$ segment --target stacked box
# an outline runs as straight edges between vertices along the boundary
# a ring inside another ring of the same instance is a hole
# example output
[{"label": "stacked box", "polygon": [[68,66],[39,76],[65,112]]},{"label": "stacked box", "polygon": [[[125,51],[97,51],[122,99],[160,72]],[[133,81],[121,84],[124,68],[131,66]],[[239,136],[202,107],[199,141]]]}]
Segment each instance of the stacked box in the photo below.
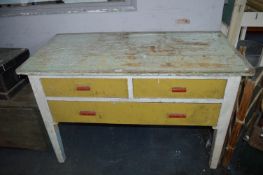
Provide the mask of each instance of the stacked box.
[{"label": "stacked box", "polygon": [[25,61],[29,56],[30,55],[28,50],[27,49],[13,48],[0,48],[0,99],[9,99],[20,89],[25,85],[27,81],[25,77],[20,76],[16,74],[15,69]]}]

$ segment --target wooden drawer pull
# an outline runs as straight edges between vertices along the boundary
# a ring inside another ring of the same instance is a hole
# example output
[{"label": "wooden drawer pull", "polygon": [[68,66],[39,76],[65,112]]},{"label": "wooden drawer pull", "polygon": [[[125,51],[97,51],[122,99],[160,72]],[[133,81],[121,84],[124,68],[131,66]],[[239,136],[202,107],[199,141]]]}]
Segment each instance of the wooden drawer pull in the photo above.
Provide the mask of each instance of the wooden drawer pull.
[{"label": "wooden drawer pull", "polygon": [[90,86],[77,86],[76,89],[78,91],[90,91],[91,90]]},{"label": "wooden drawer pull", "polygon": [[187,117],[186,114],[185,114],[171,113],[173,114],[169,114],[168,117],[169,118],[186,118]]},{"label": "wooden drawer pull", "polygon": [[95,116],[96,114],[96,112],[94,111],[81,111],[80,110],[79,115],[88,116]]},{"label": "wooden drawer pull", "polygon": [[187,92],[187,89],[184,87],[172,87],[172,92]]}]

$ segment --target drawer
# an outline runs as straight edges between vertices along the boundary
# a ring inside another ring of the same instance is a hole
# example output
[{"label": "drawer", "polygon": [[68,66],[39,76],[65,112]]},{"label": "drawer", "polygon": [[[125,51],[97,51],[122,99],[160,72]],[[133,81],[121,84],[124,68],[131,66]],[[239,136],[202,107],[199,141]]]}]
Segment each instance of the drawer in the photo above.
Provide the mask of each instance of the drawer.
[{"label": "drawer", "polygon": [[221,104],[197,104],[175,103],[149,103],[127,102],[80,102],[52,101],[48,101],[49,106],[54,119],[57,122],[69,122],[92,123],[120,124],[140,124],[163,125],[189,125],[212,126],[216,125],[220,110]]},{"label": "drawer", "polygon": [[219,99],[224,97],[224,93],[226,84],[226,80],[201,79],[133,79],[134,91],[134,97],[139,98],[214,98]]},{"label": "drawer", "polygon": [[42,78],[41,80],[43,87],[46,96],[54,96],[63,97],[61,96],[70,97],[101,97],[124,98],[128,97],[127,79],[96,79],[74,78]]}]

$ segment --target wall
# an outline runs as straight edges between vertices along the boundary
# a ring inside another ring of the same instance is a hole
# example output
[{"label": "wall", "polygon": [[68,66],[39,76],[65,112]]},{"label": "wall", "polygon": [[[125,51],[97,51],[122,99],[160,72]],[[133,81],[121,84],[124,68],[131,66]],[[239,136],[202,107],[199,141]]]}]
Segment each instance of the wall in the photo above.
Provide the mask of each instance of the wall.
[{"label": "wall", "polygon": [[[51,37],[58,33],[99,32],[146,31],[219,31],[221,22],[222,12],[224,0],[137,0],[137,11],[127,12],[99,13],[73,14],[46,15],[30,16],[0,17],[0,47],[22,47],[29,48],[32,53],[47,42]],[[190,24],[182,24],[178,23],[178,19],[190,19]]]}]

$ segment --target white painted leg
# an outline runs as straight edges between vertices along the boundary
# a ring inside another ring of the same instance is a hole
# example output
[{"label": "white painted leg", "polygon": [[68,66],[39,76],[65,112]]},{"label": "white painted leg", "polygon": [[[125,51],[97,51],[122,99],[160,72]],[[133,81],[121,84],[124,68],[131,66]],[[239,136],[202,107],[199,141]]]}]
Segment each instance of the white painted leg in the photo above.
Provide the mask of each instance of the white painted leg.
[{"label": "white painted leg", "polygon": [[214,129],[214,136],[212,149],[210,161],[210,168],[212,169],[216,169],[220,159],[223,146],[225,141],[225,137],[228,129],[229,124],[232,114],[234,107],[235,102],[240,83],[241,77],[230,77],[228,79],[225,91],[224,99],[222,104],[217,126]]},{"label": "white painted leg", "polygon": [[241,27],[240,39],[239,37],[240,40],[245,40],[247,29],[247,27]]},{"label": "white painted leg", "polygon": [[33,76],[29,76],[29,80],[35,96],[39,109],[41,114],[47,131],[57,158],[60,163],[63,163],[65,160],[66,159],[63,147],[62,141],[60,136],[59,129],[57,125],[58,124],[54,122],[47,103],[41,83],[39,77]]},{"label": "white painted leg", "polygon": [[261,55],[259,61],[260,59],[258,66],[261,67],[263,66],[263,49],[262,47]]}]

